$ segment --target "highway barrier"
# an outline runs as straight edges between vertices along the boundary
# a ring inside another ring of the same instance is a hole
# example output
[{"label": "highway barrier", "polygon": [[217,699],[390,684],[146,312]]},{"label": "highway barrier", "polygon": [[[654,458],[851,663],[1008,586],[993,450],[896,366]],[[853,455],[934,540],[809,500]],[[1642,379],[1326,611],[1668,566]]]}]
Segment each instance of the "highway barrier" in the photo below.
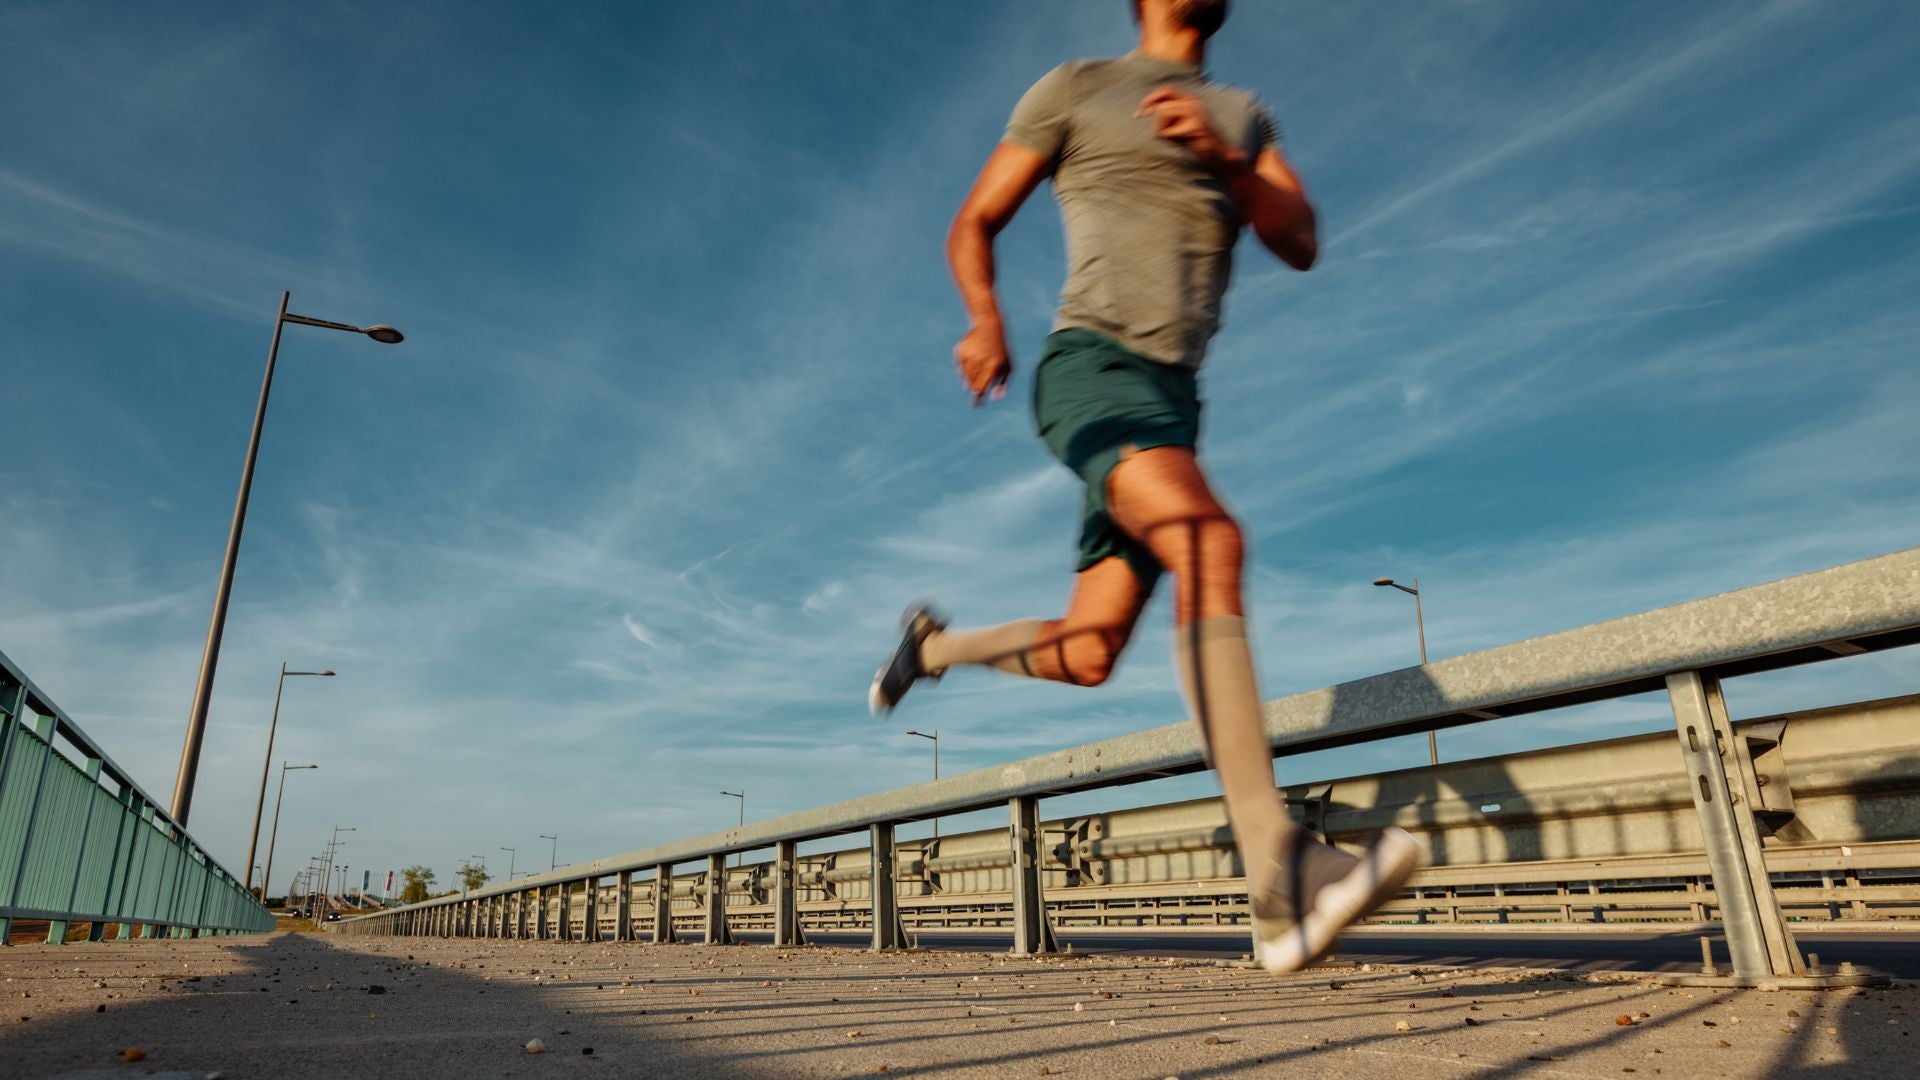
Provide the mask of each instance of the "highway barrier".
[{"label": "highway barrier", "polygon": [[[1813,977],[1793,940],[1785,905],[1857,916],[1873,901],[1911,902],[1911,893],[1867,894],[1863,874],[1912,870],[1918,833],[1908,783],[1919,768],[1911,697],[1733,724],[1720,689],[1723,679],[1920,642],[1920,548],[1905,551],[1267,702],[1265,728],[1277,756],[1665,690],[1679,737],[1652,736],[1289,789],[1305,824],[1341,841],[1397,821],[1426,836],[1433,862],[1387,910],[1387,918],[1499,919],[1538,910],[1676,912],[1724,923],[1735,978],[1750,981]],[[1039,799],[1204,769],[1195,732],[1178,723],[342,922],[339,932],[557,937],[612,935],[630,941],[643,923],[656,942],[677,938],[675,898],[694,901],[702,941],[730,940],[729,900],[738,892],[780,945],[797,942],[826,905],[862,902],[874,948],[902,946],[909,921],[962,919],[972,892],[984,917],[1012,930],[1016,953],[1053,948],[1052,924],[1099,919],[1099,890],[1132,890],[1128,905],[1152,891],[1210,899],[1206,917],[1234,919],[1230,839],[1213,800],[1043,824]],[[998,805],[1009,807],[1009,830],[904,846],[893,838],[897,824]],[[801,856],[797,844],[858,831],[868,835],[862,852]],[[770,862],[729,871],[728,854],[771,848]],[[1120,829],[1118,822],[1157,815],[1158,826]],[[705,873],[676,880],[677,865],[701,862]],[[1636,900],[1620,882],[1646,884]]]},{"label": "highway barrier", "polygon": [[48,943],[64,943],[75,923],[89,923],[89,940],[101,940],[110,926],[118,925],[118,938],[254,933],[273,930],[276,920],[236,878],[219,864],[5,656],[0,653],[0,942],[10,943],[14,920],[46,920]]}]

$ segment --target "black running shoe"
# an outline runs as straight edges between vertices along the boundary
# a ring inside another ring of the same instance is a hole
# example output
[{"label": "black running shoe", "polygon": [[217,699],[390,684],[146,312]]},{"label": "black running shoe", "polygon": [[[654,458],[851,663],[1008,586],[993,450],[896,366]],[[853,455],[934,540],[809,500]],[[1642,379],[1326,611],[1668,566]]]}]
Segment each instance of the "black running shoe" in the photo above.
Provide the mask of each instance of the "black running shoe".
[{"label": "black running shoe", "polygon": [[920,645],[930,634],[945,629],[946,625],[927,604],[916,603],[909,606],[901,617],[902,638],[892,659],[877,672],[870,689],[869,698],[870,711],[875,718],[882,718],[889,714],[914,684],[922,679],[938,679],[937,675],[927,672],[920,659]]}]

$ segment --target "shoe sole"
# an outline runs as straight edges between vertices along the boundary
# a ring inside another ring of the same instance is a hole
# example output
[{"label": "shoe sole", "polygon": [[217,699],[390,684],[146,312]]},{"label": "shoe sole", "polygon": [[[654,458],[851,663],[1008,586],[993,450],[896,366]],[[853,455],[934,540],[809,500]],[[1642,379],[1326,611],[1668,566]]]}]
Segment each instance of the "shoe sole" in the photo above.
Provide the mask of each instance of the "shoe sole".
[{"label": "shoe sole", "polygon": [[[870,685],[868,700],[870,715],[877,720],[886,718],[898,702],[888,703],[882,689],[883,682],[891,664],[880,667]],[[899,630],[903,637],[910,633],[915,619],[923,615],[939,624],[929,601],[915,601],[906,608],[899,621]]]},{"label": "shoe sole", "polygon": [[1263,920],[1254,919],[1256,961],[1269,972],[1277,975],[1300,971],[1327,954],[1341,932],[1399,892],[1419,862],[1420,845],[1404,830],[1391,828],[1382,833],[1356,866],[1338,881],[1326,886],[1314,899],[1314,905],[1297,924],[1276,926]]}]

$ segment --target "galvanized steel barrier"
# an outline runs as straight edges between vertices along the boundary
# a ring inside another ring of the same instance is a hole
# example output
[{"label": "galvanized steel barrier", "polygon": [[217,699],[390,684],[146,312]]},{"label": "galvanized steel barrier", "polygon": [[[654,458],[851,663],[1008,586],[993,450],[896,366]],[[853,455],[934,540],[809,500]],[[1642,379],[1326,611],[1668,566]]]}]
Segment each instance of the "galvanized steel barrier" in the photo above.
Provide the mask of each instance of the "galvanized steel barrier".
[{"label": "galvanized steel barrier", "polygon": [[[65,942],[72,923],[89,922],[89,940],[101,940],[110,924],[118,924],[118,938],[266,932],[274,928],[275,918],[241,884],[165,814],[155,802],[4,655],[0,653],[0,942],[9,943],[15,919],[47,920],[49,943]],[[60,752],[61,740],[74,757]]]},{"label": "galvanized steel barrier", "polygon": [[[1763,841],[1794,815],[1791,787],[1778,781],[1782,727],[1758,722],[1734,728],[1720,690],[1721,679],[1920,642],[1920,548],[1876,558],[1276,700],[1265,705],[1265,729],[1278,756],[1665,689],[1675,717],[1680,768],[1671,769],[1660,798],[1690,802],[1700,841],[1691,848],[1713,884],[1685,903],[1690,911],[1716,914],[1725,926],[1735,975],[1749,980],[1807,975],[1776,894]],[[900,823],[1002,805],[1009,806],[1010,830],[994,850],[921,856],[919,873],[1005,867],[1016,953],[1053,947],[1045,895],[1049,856],[1061,852],[1038,817],[1038,799],[1204,769],[1196,736],[1183,722],[674,843],[663,844],[460,896],[451,896],[337,924],[343,933],[571,936],[575,921],[598,932],[610,899],[615,939],[632,940],[635,922],[650,921],[653,941],[674,940],[673,895],[698,892],[704,941],[729,941],[727,897],[736,887],[769,893],[775,943],[798,941],[801,887],[860,880],[897,881],[902,865],[893,830]],[[865,865],[807,870],[798,843],[858,831],[868,833]],[[875,949],[902,945],[901,898],[893,888],[867,895],[867,921]],[[727,854],[763,848],[775,851],[770,866],[747,870],[738,886],[709,887],[728,880]],[[648,871],[673,887],[646,890],[655,912],[649,921],[633,916],[635,873]],[[1332,807],[1323,793],[1295,790],[1307,824],[1326,831]],[[1226,836],[1216,828],[1205,841],[1134,838],[1139,851],[1162,844],[1224,851]],[[673,881],[676,864],[704,861],[706,888]],[[1437,905],[1419,895],[1396,902],[1392,910],[1414,916]],[[1090,865],[1127,852],[1104,843]],[[1544,871],[1565,881],[1580,878],[1561,867]],[[1602,815],[1614,812],[1589,792]],[[1518,791],[1519,805],[1540,793]],[[1912,854],[1882,852],[1896,863]]]}]

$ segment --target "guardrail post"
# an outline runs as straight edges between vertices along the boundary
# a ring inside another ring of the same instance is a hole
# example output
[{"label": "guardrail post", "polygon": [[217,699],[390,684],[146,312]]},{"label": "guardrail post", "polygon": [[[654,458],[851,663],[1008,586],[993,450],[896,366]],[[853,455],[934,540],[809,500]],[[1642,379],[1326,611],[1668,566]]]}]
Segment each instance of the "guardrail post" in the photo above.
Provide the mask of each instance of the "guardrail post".
[{"label": "guardrail post", "polygon": [[[0,790],[4,790],[5,782],[15,743],[16,730],[20,727],[19,721],[27,701],[27,691],[24,682],[14,682],[0,692],[0,727]],[[10,676],[4,671],[0,671],[0,684],[11,681]]]},{"label": "guardrail post", "polygon": [[633,941],[631,914],[632,871],[626,870],[618,873],[617,884],[618,893],[616,905],[615,938],[616,942],[628,942]]},{"label": "guardrail post", "polygon": [[653,896],[654,918],[652,932],[652,942],[658,944],[673,943],[676,939],[671,910],[673,879],[673,869],[671,865],[659,865],[655,872]]},{"label": "guardrail post", "polygon": [[1752,770],[1742,741],[1733,733],[1717,680],[1696,671],[1668,675],[1666,680],[1692,795],[1700,817],[1703,839],[1736,977],[1803,975],[1804,965],[1784,921],[1766,869],[1754,815],[1759,802],[1751,781]]},{"label": "guardrail post", "polygon": [[871,949],[875,951],[898,949],[904,942],[895,881],[896,851],[894,828],[888,821],[871,825],[870,863],[871,867],[870,884],[872,916]]},{"label": "guardrail post", "polygon": [[[137,825],[139,799],[130,786],[124,785],[117,798],[120,805],[120,819],[117,826],[113,852],[109,865],[107,879],[103,887],[99,909],[104,916],[90,926],[89,941],[97,942],[103,940],[109,917],[119,913],[123,906],[127,875],[123,871],[123,864],[131,861],[131,840],[130,825]],[[127,924],[122,918],[119,923],[121,938],[127,937]],[[120,894],[120,898],[115,898],[116,886]],[[124,850],[127,858],[121,857]]]},{"label": "guardrail post", "polygon": [[706,881],[704,945],[721,945],[731,943],[725,916],[726,868],[724,854],[709,854]]},{"label": "guardrail post", "polygon": [[776,843],[774,866],[774,945],[784,947],[801,945],[803,941],[797,910],[797,841],[785,840]]},{"label": "guardrail post", "polygon": [[[5,698],[5,703],[0,705],[0,792],[4,789],[12,757],[16,731],[21,725],[18,721],[28,700],[25,682],[17,682],[0,695]],[[11,918],[0,916],[0,947],[10,945]],[[6,678],[6,672],[0,672],[0,678]]]},{"label": "guardrail post", "polygon": [[1057,951],[1058,945],[1045,913],[1042,886],[1042,854],[1038,812],[1038,797],[1020,796],[1010,800],[1012,861],[1010,871],[1013,904],[1014,954],[1021,955]]},{"label": "guardrail post", "polygon": [[[88,791],[87,806],[79,831],[80,849],[76,854],[65,910],[75,912],[79,884],[86,867],[86,843],[90,836],[92,815],[97,798],[96,792]],[[64,919],[50,920],[47,938],[48,944],[65,944],[70,922]],[[102,766],[102,759],[89,755],[86,759],[85,774],[91,780],[97,783]]]},{"label": "guardrail post", "polygon": [[[7,901],[8,908],[17,905],[38,817],[44,780],[48,766],[55,754],[52,744],[56,722],[54,716],[35,716],[34,731],[43,741],[42,755],[28,802],[29,809],[19,855]],[[0,917],[0,946],[10,946],[10,917]]]}]

